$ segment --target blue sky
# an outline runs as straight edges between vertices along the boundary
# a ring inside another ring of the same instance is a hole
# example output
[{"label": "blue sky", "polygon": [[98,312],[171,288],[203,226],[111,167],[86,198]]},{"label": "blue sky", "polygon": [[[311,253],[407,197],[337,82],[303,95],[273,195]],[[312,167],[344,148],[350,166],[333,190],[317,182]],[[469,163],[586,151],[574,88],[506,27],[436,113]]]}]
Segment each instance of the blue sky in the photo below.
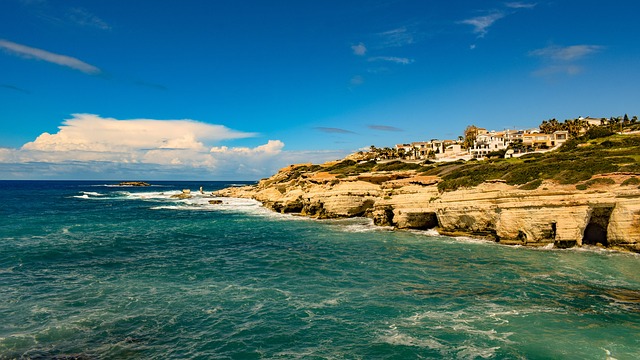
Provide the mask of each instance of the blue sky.
[{"label": "blue sky", "polygon": [[289,163],[332,160],[371,145],[392,147],[395,143],[457,137],[468,124],[495,129],[534,127],[547,118],[602,117],[640,114],[640,44],[637,33],[640,4],[632,1],[480,1],[476,0],[428,1],[390,0],[336,1],[62,0],[2,0],[0,4],[0,179],[172,179],[247,180],[263,178]]}]

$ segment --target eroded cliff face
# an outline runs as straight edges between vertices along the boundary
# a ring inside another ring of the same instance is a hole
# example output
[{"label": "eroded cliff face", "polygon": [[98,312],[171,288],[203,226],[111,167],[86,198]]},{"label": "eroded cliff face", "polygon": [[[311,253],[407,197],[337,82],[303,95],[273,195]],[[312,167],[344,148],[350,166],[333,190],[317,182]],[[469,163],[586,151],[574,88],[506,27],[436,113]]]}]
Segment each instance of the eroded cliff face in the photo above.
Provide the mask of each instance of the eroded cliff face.
[{"label": "eroded cliff face", "polygon": [[253,198],[263,203],[267,207],[279,212],[293,213],[320,218],[333,218],[363,216],[371,217],[376,224],[406,229],[436,229],[443,234],[487,237],[504,244],[538,246],[553,244],[557,247],[566,247],[586,245],[599,245],[615,249],[640,252],[640,189],[636,186],[622,186],[622,182],[633,174],[610,174],[605,176],[614,180],[615,184],[600,185],[586,190],[578,190],[572,185],[560,185],[545,181],[537,190],[522,190],[500,181],[487,182],[473,188],[441,193],[437,190],[438,176],[422,176],[410,171],[396,172],[367,173],[339,178],[326,172],[300,172],[296,166],[291,166],[254,186],[226,189],[216,192],[218,196]]}]

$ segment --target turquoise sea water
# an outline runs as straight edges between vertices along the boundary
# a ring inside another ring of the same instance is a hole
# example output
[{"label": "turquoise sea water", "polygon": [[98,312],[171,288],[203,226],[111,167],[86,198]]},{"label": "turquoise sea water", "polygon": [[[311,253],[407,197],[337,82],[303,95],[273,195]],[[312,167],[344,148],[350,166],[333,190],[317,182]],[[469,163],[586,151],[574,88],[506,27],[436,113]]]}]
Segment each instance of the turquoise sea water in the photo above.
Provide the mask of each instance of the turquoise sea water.
[{"label": "turquoise sea water", "polygon": [[225,199],[222,205],[208,205],[208,198],[198,196],[189,200],[169,199],[183,188],[213,190],[229,185],[224,183],[160,183],[148,188],[114,187],[104,182],[0,182],[0,358],[69,359],[131,358],[136,359],[438,359],[640,359],[640,256],[599,250],[560,250],[507,247],[479,240],[442,237],[432,233],[396,231],[375,227],[366,219],[320,221],[276,214],[249,200]]}]

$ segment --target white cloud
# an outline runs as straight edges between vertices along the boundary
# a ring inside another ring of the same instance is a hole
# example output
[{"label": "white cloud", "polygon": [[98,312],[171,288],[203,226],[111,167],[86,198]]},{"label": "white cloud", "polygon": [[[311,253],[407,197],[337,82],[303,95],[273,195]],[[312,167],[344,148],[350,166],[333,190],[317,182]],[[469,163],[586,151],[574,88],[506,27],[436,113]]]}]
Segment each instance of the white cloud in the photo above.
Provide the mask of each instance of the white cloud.
[{"label": "white cloud", "polygon": [[383,32],[377,34],[381,41],[380,47],[386,48],[387,47],[399,47],[411,44],[413,44],[415,40],[413,32],[408,31],[406,27],[398,28]]},{"label": "white cloud", "polygon": [[0,177],[4,179],[53,179],[57,178],[76,179],[90,178],[97,179],[121,179],[125,178],[170,179],[249,180],[272,175],[279,169],[290,164],[301,162],[322,162],[339,158],[346,155],[345,151],[322,152],[284,151],[285,144],[279,140],[270,140],[264,144],[253,147],[231,147],[215,145],[220,142],[257,136],[253,133],[236,131],[221,125],[214,125],[191,120],[164,120],[142,119],[120,120],[87,114],[75,114],[71,119],[64,121],[55,134],[44,133],[17,149],[0,148]]},{"label": "white cloud", "polygon": [[75,23],[81,26],[90,27],[94,27],[103,30],[111,30],[111,26],[97,16],[82,8],[71,8],[68,13],[68,18]]},{"label": "white cloud", "polygon": [[26,58],[41,60],[78,70],[88,74],[95,75],[100,74],[101,70],[98,68],[73,57],[53,53],[43,50],[19,44],[2,39],[0,39],[0,47],[11,53],[13,53]]},{"label": "white cloud", "polygon": [[225,146],[219,147],[212,147],[210,150],[211,153],[224,154],[238,154],[253,155],[268,154],[266,155],[277,154],[281,152],[284,147],[284,143],[279,140],[269,140],[266,144],[258,146],[254,148],[242,147],[238,147],[230,148]]},{"label": "white cloud", "polygon": [[459,24],[465,24],[470,25],[474,27],[474,33],[477,33],[480,38],[484,37],[488,33],[488,28],[494,24],[498,20],[504,17],[506,15],[501,12],[495,12],[488,15],[480,16],[460,21]]},{"label": "white cloud", "polygon": [[35,140],[24,145],[23,149],[27,150],[48,151],[80,151],[103,152],[116,152],[149,149],[188,149],[201,151],[206,149],[202,141],[216,141],[252,137],[256,134],[235,131],[220,125],[213,125],[191,120],[161,120],[143,119],[121,120],[110,118],[104,118],[90,114],[73,114],[73,118],[64,121],[57,134],[44,133]]},{"label": "white cloud", "polygon": [[364,82],[364,78],[360,75],[354,75],[350,80],[350,85],[354,86],[358,86],[363,84]]},{"label": "white cloud", "polygon": [[579,74],[583,71],[583,67],[576,65],[580,60],[594,53],[601,51],[604,47],[596,45],[584,45],[562,46],[551,45],[545,48],[537,49],[529,52],[529,55],[538,57],[542,59],[544,63],[543,67],[533,72],[533,76],[551,76],[560,74],[569,75],[575,75]]},{"label": "white cloud", "polygon": [[586,56],[602,50],[603,46],[593,45],[579,45],[567,46],[565,47],[552,45],[545,48],[534,50],[528,54],[557,61],[573,61],[578,60]]},{"label": "white cloud", "polygon": [[362,43],[360,43],[356,45],[352,45],[351,48],[354,54],[359,56],[363,56],[366,54],[367,50],[366,46],[361,42]]},{"label": "white cloud", "polygon": [[504,4],[506,7],[516,9],[520,9],[522,8],[527,9],[534,8],[537,4],[538,3],[534,3],[514,2],[508,2]]},{"label": "white cloud", "polygon": [[399,57],[379,56],[375,56],[377,57],[372,57],[367,60],[371,62],[376,61],[383,61],[396,63],[405,65],[413,63],[415,61],[412,59]]}]

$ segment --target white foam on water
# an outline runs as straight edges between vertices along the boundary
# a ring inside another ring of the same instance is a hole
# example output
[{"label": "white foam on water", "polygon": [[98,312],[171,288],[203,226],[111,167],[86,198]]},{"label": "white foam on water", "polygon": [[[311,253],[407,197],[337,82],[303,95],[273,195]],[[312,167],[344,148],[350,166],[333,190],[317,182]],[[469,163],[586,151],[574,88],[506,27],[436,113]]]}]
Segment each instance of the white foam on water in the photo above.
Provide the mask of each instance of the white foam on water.
[{"label": "white foam on water", "polygon": [[406,230],[410,233],[423,236],[436,237],[443,237],[435,228],[433,229],[420,230],[418,229],[412,229]]},{"label": "white foam on water", "polygon": [[611,352],[608,350],[604,348],[601,349],[604,350],[606,354],[606,360],[617,360],[617,359],[611,356]]},{"label": "white foam on water", "polygon": [[456,242],[460,242],[474,244],[489,245],[493,245],[498,244],[494,241],[486,239],[469,237],[465,236],[458,236],[453,238]]},{"label": "white foam on water", "polygon": [[100,193],[96,192],[92,192],[82,191],[83,194],[91,196],[105,196],[105,194]]},{"label": "white foam on water", "polygon": [[81,191],[79,192],[83,195],[78,195],[72,196],[75,198],[89,200],[107,200],[109,199],[106,194],[104,194],[96,192],[85,191]]},{"label": "white foam on water", "polygon": [[470,345],[466,345],[456,348],[457,354],[457,358],[462,359],[475,359],[479,357],[484,359],[493,358],[496,352],[501,347],[495,347],[483,348]]},{"label": "white foam on water", "polygon": [[372,219],[364,218],[351,218],[353,219],[339,220],[333,220],[333,222],[340,226],[340,229],[345,232],[352,233],[362,233],[384,231],[388,231],[393,230],[393,227],[385,226],[378,226],[374,224]]},{"label": "white foam on water", "polygon": [[385,330],[379,338],[381,342],[393,345],[408,346],[426,348],[433,350],[440,350],[438,351],[446,350],[447,346],[436,340],[430,337],[425,339],[416,338],[416,337],[400,332],[395,324],[390,325],[388,330]]}]

